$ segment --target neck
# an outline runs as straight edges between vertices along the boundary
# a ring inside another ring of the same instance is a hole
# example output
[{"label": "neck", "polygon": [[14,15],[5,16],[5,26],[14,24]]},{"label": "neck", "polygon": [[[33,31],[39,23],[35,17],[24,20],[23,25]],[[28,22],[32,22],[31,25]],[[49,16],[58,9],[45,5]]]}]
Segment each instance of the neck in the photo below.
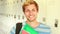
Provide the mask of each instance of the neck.
[{"label": "neck", "polygon": [[32,21],[31,22],[27,20],[26,23],[27,21],[27,25],[28,24],[34,28],[38,26],[39,24],[40,23],[36,20]]},{"label": "neck", "polygon": [[36,20],[32,21],[27,20],[26,22],[30,24],[31,23],[36,23],[37,21]]}]

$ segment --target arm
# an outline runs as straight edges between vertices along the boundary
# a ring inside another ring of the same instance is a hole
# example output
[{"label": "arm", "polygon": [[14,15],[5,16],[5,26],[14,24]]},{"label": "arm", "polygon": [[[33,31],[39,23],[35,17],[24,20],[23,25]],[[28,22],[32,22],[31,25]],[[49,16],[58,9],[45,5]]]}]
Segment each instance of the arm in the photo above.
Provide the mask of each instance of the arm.
[{"label": "arm", "polygon": [[16,26],[14,26],[10,32],[10,34],[15,34]]}]

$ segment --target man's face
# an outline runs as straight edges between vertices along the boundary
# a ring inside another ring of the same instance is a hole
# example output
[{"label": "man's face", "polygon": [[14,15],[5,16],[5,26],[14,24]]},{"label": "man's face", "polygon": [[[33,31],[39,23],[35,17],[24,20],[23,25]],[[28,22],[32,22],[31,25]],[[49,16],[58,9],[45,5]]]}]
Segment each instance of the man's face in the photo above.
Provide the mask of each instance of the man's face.
[{"label": "man's face", "polygon": [[32,21],[36,20],[38,10],[37,12],[37,10],[36,6],[34,4],[30,4],[32,5],[25,6],[25,12],[24,12],[27,19],[28,20]]}]

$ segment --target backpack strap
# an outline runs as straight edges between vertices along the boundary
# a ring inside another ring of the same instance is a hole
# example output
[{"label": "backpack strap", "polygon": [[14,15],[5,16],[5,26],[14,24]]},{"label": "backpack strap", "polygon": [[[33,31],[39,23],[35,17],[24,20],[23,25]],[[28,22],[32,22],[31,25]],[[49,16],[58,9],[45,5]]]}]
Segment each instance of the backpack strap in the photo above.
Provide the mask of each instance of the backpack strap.
[{"label": "backpack strap", "polygon": [[22,26],[22,23],[17,23],[16,25],[16,29],[15,34],[19,34],[21,30]]}]

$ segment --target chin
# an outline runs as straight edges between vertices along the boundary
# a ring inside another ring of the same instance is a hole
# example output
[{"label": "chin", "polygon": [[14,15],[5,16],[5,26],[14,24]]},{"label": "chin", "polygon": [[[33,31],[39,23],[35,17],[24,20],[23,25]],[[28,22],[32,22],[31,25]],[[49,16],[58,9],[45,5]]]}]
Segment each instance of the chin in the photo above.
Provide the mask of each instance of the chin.
[{"label": "chin", "polygon": [[36,19],[29,19],[30,21],[34,21]]},{"label": "chin", "polygon": [[33,20],[35,19],[28,19],[32,21]]},{"label": "chin", "polygon": [[27,18],[27,20],[32,21],[36,20],[34,19],[36,18]]}]

